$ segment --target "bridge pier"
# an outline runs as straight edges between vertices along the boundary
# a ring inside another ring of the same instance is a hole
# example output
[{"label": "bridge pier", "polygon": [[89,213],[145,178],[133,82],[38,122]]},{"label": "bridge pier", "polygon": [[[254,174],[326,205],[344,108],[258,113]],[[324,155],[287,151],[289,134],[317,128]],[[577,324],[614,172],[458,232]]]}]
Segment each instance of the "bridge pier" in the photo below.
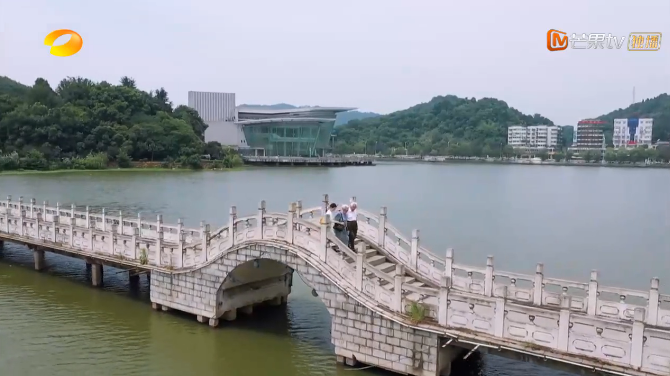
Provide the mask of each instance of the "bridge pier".
[{"label": "bridge pier", "polygon": [[34,264],[34,268],[36,271],[40,271],[44,269],[45,265],[45,252],[43,248],[39,247],[35,247],[34,249],[33,247]]},{"label": "bridge pier", "polygon": [[137,290],[139,287],[140,279],[140,275],[135,273],[131,271],[129,271],[129,286],[131,290]]},{"label": "bridge pier", "polygon": [[93,287],[98,287],[102,286],[103,282],[103,273],[104,269],[102,264],[90,264],[91,266],[91,282]]},{"label": "bridge pier", "polygon": [[237,309],[231,309],[233,310],[226,311],[222,316],[223,319],[227,321],[234,321],[237,317]]},{"label": "bridge pier", "polygon": [[438,376],[450,376],[451,374],[452,363],[460,356],[461,356],[465,353],[465,349],[459,347],[446,345],[438,348],[437,373]]}]

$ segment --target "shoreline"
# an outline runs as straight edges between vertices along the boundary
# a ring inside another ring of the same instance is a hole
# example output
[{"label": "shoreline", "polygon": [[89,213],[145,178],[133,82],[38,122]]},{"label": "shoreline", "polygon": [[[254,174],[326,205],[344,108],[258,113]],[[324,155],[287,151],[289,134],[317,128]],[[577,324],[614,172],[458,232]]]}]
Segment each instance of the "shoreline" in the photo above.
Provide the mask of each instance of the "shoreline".
[{"label": "shoreline", "polygon": [[607,163],[603,164],[599,162],[593,163],[581,163],[559,162],[526,163],[522,163],[511,161],[503,161],[495,160],[491,161],[481,160],[467,160],[457,159],[435,160],[414,159],[396,158],[375,158],[376,161],[385,162],[403,162],[426,163],[437,163],[441,164],[458,163],[485,164],[500,164],[509,165],[532,166],[565,166],[588,167],[596,167],[629,168],[658,168],[656,169],[670,168],[670,164],[653,164],[647,165],[621,164]]},{"label": "shoreline", "polygon": [[199,170],[184,168],[171,168],[151,167],[147,168],[137,167],[133,167],[129,168],[118,168],[96,169],[71,169],[49,170],[16,170],[0,171],[0,177],[4,175],[21,175],[44,174],[76,173],[116,172],[134,172],[132,173],[141,172],[194,172],[215,171],[224,172],[240,170],[244,169],[244,167],[213,169],[197,169]]}]

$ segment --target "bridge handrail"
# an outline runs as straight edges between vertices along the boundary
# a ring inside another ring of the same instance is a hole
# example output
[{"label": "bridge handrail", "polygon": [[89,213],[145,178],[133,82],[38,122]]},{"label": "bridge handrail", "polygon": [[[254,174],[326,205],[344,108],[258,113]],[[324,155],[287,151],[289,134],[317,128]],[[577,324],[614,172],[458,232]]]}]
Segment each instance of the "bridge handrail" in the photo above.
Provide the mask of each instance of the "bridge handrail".
[{"label": "bridge handrail", "polygon": [[[385,206],[378,215],[359,208],[359,235],[367,240],[375,242],[389,253],[407,265],[408,269],[437,284],[443,276],[449,277],[453,289],[494,297],[502,295],[503,279],[510,279],[508,298],[535,305],[559,307],[561,296],[570,295],[573,310],[599,316],[632,321],[633,317],[632,313],[635,308],[646,308],[646,323],[663,327],[670,327],[670,309],[659,307],[659,303],[670,303],[670,295],[659,294],[659,280],[655,277],[651,279],[650,290],[646,291],[602,285],[598,281],[598,271],[592,270],[590,282],[582,282],[544,276],[544,264],[538,263],[535,275],[493,269],[493,256],[488,256],[486,268],[454,263],[454,250],[448,248],[446,258],[436,254],[420,244],[418,230],[414,230],[412,238],[408,239],[394,226],[388,220]],[[628,297],[646,300],[646,305],[626,301]],[[547,286],[559,286],[563,293],[551,292]],[[524,287],[517,285],[518,281],[529,283],[532,287]],[[606,298],[608,294],[619,297],[618,301]],[[574,295],[574,291],[581,291],[584,296]],[[476,278],[477,274],[484,278]]]}]

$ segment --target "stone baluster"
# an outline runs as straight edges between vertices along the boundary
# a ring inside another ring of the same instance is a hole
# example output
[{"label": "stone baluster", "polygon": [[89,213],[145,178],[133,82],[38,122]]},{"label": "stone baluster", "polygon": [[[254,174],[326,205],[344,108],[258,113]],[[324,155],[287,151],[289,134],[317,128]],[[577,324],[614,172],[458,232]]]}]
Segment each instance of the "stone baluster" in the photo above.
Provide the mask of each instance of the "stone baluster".
[{"label": "stone baluster", "polygon": [[[331,220],[330,216],[324,216],[321,222],[320,227],[320,239],[319,256],[318,254],[320,260],[325,263],[327,261],[328,245],[328,239],[327,239],[329,231],[332,231]],[[291,215],[289,212],[289,216]]]},{"label": "stone baluster", "polygon": [[412,232],[411,247],[411,251],[409,263],[410,270],[417,270],[419,254],[419,230],[415,228]]},{"label": "stone baluster", "polygon": [[11,195],[7,195],[6,206],[6,215],[7,217],[5,223],[5,232],[9,234],[10,230],[9,224],[10,220],[9,217],[13,215],[12,209],[11,206]]},{"label": "stone baluster", "polygon": [[137,225],[138,231],[137,236],[140,237],[142,236],[142,221],[141,212],[138,212],[137,217]]},{"label": "stone baluster", "polygon": [[185,263],[184,262],[185,254],[184,250],[185,236],[184,231],[180,229],[178,233],[179,241],[179,249],[178,247],[179,253],[179,257],[181,261],[179,266],[183,268]]},{"label": "stone baluster", "polygon": [[110,245],[111,255],[114,256],[116,252],[116,243],[117,233],[118,227],[112,223],[111,228],[110,243]]},{"label": "stone baluster", "polygon": [[163,218],[162,214],[157,214],[156,229],[157,232],[163,229]]},{"label": "stone baluster", "polygon": [[33,219],[35,218],[35,212],[34,208],[36,203],[36,199],[34,198],[33,197],[30,201],[30,218]]},{"label": "stone baluster", "polygon": [[397,264],[396,267],[394,279],[394,289],[393,310],[398,313],[403,314],[404,312],[403,308],[402,295],[402,285],[404,281],[405,275],[405,270],[403,264]]},{"label": "stone baluster", "polygon": [[123,212],[121,211],[119,211],[119,218],[118,222],[119,230],[118,232],[122,235],[124,235],[124,225]]},{"label": "stone baluster", "polygon": [[634,320],[632,328],[631,339],[632,340],[630,358],[630,364],[633,368],[638,369],[642,366],[644,343],[646,339],[644,335],[645,329],[645,324],[644,322],[646,313],[644,308],[635,308],[634,313]]},{"label": "stone baluster", "polygon": [[534,279],[533,288],[533,304],[537,306],[541,306],[543,302],[543,293],[544,289],[543,274],[543,270],[544,268],[543,263],[538,263],[536,267],[536,271]]},{"label": "stone baluster", "polygon": [[[36,237],[37,239],[41,239],[40,234],[40,228],[43,221],[43,217],[42,213],[37,213],[36,220]],[[23,236],[23,233],[22,234]]]},{"label": "stone baluster", "polygon": [[43,214],[43,218],[41,218],[45,221],[47,221],[47,207],[49,204],[50,203],[46,200],[44,201],[43,202],[43,208],[42,212]]},{"label": "stone baluster", "polygon": [[651,286],[649,294],[649,298],[648,302],[646,324],[652,326],[657,325],[658,318],[659,304],[659,288],[660,282],[658,277],[651,278]]},{"label": "stone baluster", "polygon": [[259,238],[262,239],[264,238],[264,231],[265,221],[264,216],[266,212],[266,204],[265,200],[261,200],[259,204],[258,211],[257,224],[259,232]]},{"label": "stone baluster", "polygon": [[87,204],[85,211],[86,228],[89,229],[91,228],[90,223],[90,212],[89,207]]},{"label": "stone baluster", "polygon": [[76,204],[72,203],[71,206],[70,221],[72,226],[76,226],[76,216],[75,218],[76,212]]},{"label": "stone baluster", "polygon": [[[289,205],[289,207],[287,219],[287,241],[291,244],[295,243],[294,242],[294,237],[295,217],[296,205],[294,202]],[[322,246],[323,244],[323,237],[322,239]]]},{"label": "stone baluster", "polygon": [[504,338],[505,314],[505,309],[508,291],[507,290],[508,286],[502,286],[501,291],[501,296],[496,298],[495,312],[494,317],[495,321],[494,326],[495,336],[500,338]]},{"label": "stone baluster", "polygon": [[438,300],[438,321],[439,325],[444,326],[448,326],[448,310],[450,281],[448,277],[442,276],[440,282],[440,286]]},{"label": "stone baluster", "polygon": [[484,288],[484,295],[488,297],[494,296],[493,295],[494,275],[493,256],[489,255],[487,257],[485,273]]},{"label": "stone baluster", "polygon": [[20,236],[24,236],[24,228],[25,224],[24,222],[25,212],[22,207],[23,202],[23,198],[21,195],[19,198],[18,210],[19,212],[19,234]]},{"label": "stone baluster", "polygon": [[57,241],[58,228],[59,218],[58,212],[52,216],[52,222],[53,224],[51,232],[52,241],[55,242]]},{"label": "stone baluster", "polygon": [[101,216],[102,218],[102,231],[107,231],[106,220],[106,209],[104,208],[102,208]]},{"label": "stone baluster", "polygon": [[363,291],[364,262],[366,248],[366,245],[362,242],[357,245],[358,250],[356,254],[355,278],[355,288],[359,291]]},{"label": "stone baluster", "polygon": [[449,278],[450,282],[453,283],[453,273],[454,253],[454,249],[449,247],[446,251],[445,264],[444,276]]},{"label": "stone baluster", "polygon": [[137,250],[138,246],[139,228],[132,228],[133,232],[132,231],[131,245],[132,249],[133,257],[134,260],[138,260],[138,254]]},{"label": "stone baluster", "polygon": [[380,211],[378,227],[378,233],[377,242],[379,246],[383,249],[385,245],[386,233],[387,210],[387,207],[381,207]]},{"label": "stone baluster", "polygon": [[598,270],[592,270],[591,272],[589,285],[588,290],[587,310],[587,314],[591,316],[595,316],[597,311],[598,289],[598,281],[597,283],[598,275]]},{"label": "stone baluster", "polygon": [[156,256],[155,261],[158,266],[162,266],[163,264],[162,260],[163,248],[163,244],[164,234],[163,229],[161,226],[158,230],[157,234],[156,245]]},{"label": "stone baluster", "polygon": [[235,245],[235,239],[236,227],[235,222],[237,218],[237,213],[236,206],[231,206],[229,213],[228,237],[229,247],[229,248]]},{"label": "stone baluster", "polygon": [[177,227],[177,233],[178,235],[183,233],[184,230],[182,229],[184,228],[183,224],[183,220],[180,218],[178,218]]},{"label": "stone baluster", "polygon": [[207,251],[206,253],[207,242],[205,228],[205,221],[200,221],[200,232],[199,230],[200,237],[201,249],[203,253],[202,256],[203,257],[203,261],[207,261]]},{"label": "stone baluster", "polygon": [[323,197],[324,209],[323,214],[325,215],[329,208],[329,196],[328,194],[324,194]]},{"label": "stone baluster", "polygon": [[572,297],[569,295],[562,295],[561,300],[561,306],[559,316],[558,344],[558,351],[568,352],[569,342],[569,329],[571,312],[570,311],[571,305],[571,301]]}]

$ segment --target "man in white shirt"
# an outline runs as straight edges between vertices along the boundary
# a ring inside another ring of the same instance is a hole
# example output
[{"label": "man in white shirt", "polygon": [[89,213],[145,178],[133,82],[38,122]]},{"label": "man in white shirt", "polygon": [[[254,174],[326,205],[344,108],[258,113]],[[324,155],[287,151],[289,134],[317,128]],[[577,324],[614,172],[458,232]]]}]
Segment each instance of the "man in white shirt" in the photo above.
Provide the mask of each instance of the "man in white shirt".
[{"label": "man in white shirt", "polygon": [[354,244],[357,233],[358,228],[357,223],[357,203],[352,201],[349,206],[349,210],[346,214],[347,225],[347,229],[349,233],[348,240],[349,238],[349,247],[353,250],[355,250],[355,244]]}]

